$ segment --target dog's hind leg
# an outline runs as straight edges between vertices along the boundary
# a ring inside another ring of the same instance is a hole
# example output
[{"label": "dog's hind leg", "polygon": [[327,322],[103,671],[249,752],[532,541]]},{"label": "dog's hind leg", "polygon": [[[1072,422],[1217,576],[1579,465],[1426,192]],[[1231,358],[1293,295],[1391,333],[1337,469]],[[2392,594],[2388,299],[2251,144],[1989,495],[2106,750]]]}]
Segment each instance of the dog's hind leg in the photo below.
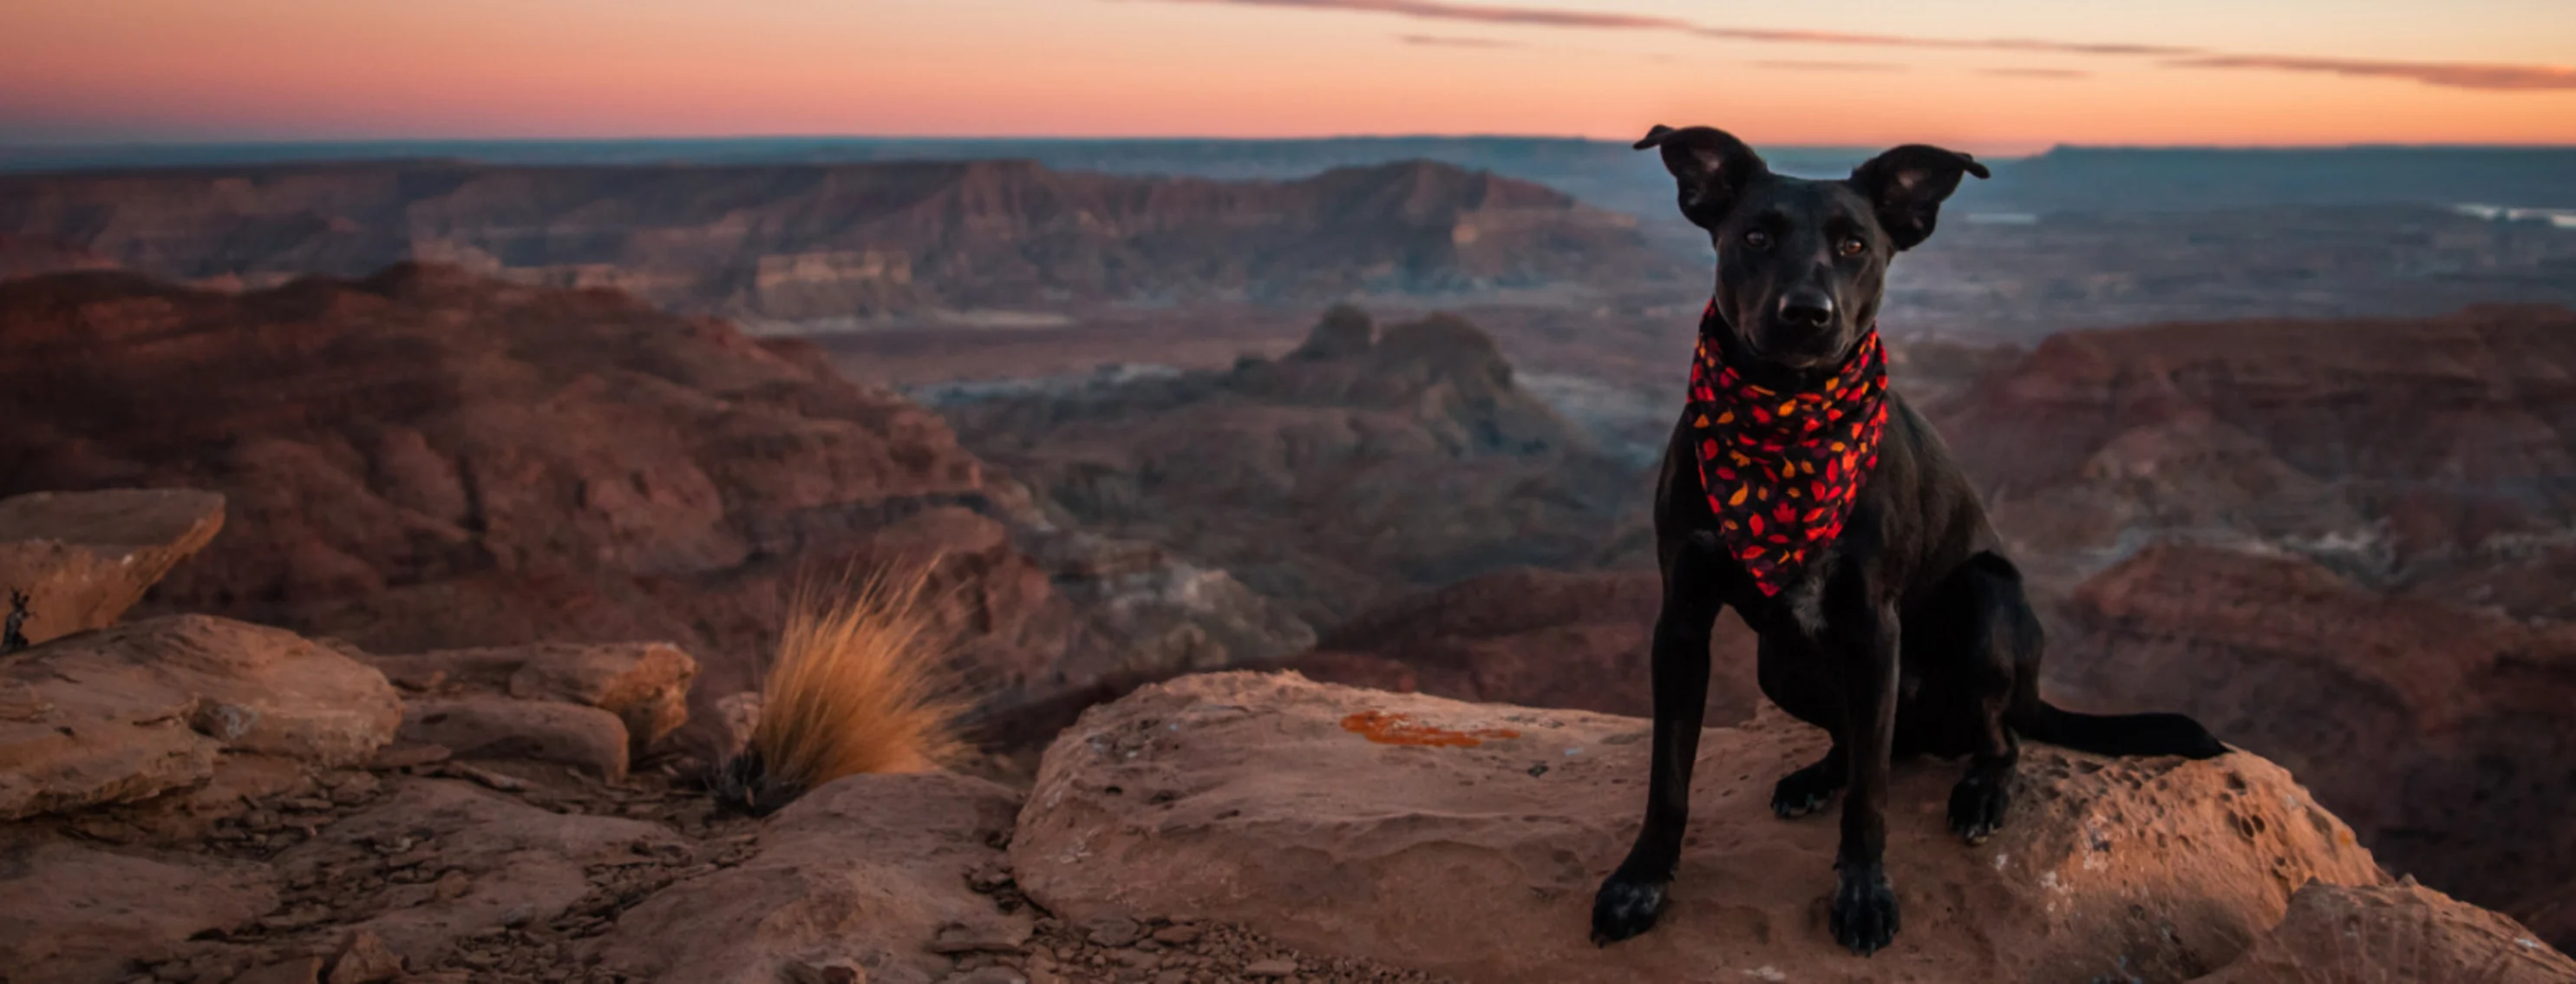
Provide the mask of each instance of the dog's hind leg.
[{"label": "dog's hind leg", "polygon": [[1785,775],[1776,783],[1771,805],[1775,814],[1785,820],[1820,812],[1848,781],[1848,767],[1839,729],[1843,714],[1832,679],[1819,674],[1823,657],[1811,647],[1782,639],[1765,637],[1759,645],[1758,682],[1766,697],[1796,718],[1827,730],[1835,738],[1833,746],[1819,761]]},{"label": "dog's hind leg", "polygon": [[1961,705],[1946,712],[1966,715],[1971,758],[1967,773],[1955,787],[1947,811],[1952,831],[1970,844],[1981,843],[2002,826],[2009,806],[2020,746],[2006,719],[2020,675],[2036,671],[2043,640],[2042,629],[2026,601],[2017,570],[1992,552],[1979,552],[1954,572],[1933,601],[1960,631],[1951,642],[1957,647]]},{"label": "dog's hind leg", "polygon": [[1600,946],[1634,936],[1654,926],[1676,870],[1688,820],[1689,788],[1701,732],[1710,669],[1709,638],[1720,609],[1713,567],[1717,554],[1703,545],[1683,545],[1668,556],[1661,609],[1654,631],[1651,658],[1653,720],[1648,799],[1642,828],[1626,859],[1604,882],[1595,897],[1591,939]]},{"label": "dog's hind leg", "polygon": [[1792,819],[1820,812],[1848,782],[1848,766],[1844,747],[1838,743],[1816,762],[1786,774],[1776,783],[1771,805],[1775,815],[1785,819]]}]

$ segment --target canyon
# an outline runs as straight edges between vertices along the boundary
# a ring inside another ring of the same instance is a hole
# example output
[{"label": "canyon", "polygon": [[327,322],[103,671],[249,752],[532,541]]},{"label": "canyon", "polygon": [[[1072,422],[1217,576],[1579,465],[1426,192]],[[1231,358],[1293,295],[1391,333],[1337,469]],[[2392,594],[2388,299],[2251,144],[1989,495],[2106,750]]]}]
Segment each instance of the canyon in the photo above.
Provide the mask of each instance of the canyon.
[{"label": "canyon", "polygon": [[[501,164],[418,159],[0,175],[0,580],[33,590],[26,654],[0,655],[0,759],[44,781],[0,788],[12,892],[84,891],[82,908],[141,921],[0,921],[0,965],[95,980],[126,933],[153,941],[135,971],[175,980],[461,980],[565,968],[574,980],[1229,980],[1278,972],[1316,981],[1483,979],[1544,965],[1565,979],[1700,966],[1819,979],[2309,980],[2362,964],[2387,979],[2565,980],[2576,930],[2567,701],[2576,695],[2576,320],[2563,299],[2564,232],[2421,206],[2236,202],[2215,215],[2093,209],[2063,186],[2031,218],[1963,219],[1901,267],[1888,327],[1896,386],[1942,430],[2032,584],[2052,641],[2047,689],[2069,707],[2186,710],[2241,750],[2216,767],[2031,752],[2026,840],[1973,852],[1913,830],[1908,905],[1972,897],[2005,919],[1929,915],[1896,979],[1813,947],[1824,831],[1736,815],[1818,737],[1765,709],[1742,624],[1721,621],[1708,719],[1735,772],[1713,767],[1690,877],[1769,884],[1780,898],[1740,905],[1714,886],[1683,900],[1689,934],[1596,953],[1556,925],[1626,832],[1658,590],[1645,510],[1701,291],[1697,246],[1536,183],[1438,162],[1362,162],[1317,174],[1088,173],[1069,160]],[[797,592],[880,568],[925,568],[982,749],[955,774],[859,777],[761,823],[713,811],[696,776],[725,746]],[[1470,905],[1421,893],[1427,857],[1483,887]],[[1900,784],[1929,804],[1942,766],[1906,765]],[[171,879],[203,891],[176,910],[142,887]],[[1416,914],[1408,929],[1365,929],[1372,905]],[[2122,935],[2125,904],[2154,914],[2160,934]],[[1474,744],[1382,742],[1418,726]],[[918,898],[874,909],[849,891]]]},{"label": "canyon", "polygon": [[794,591],[879,565],[925,565],[962,640],[960,662],[995,713],[1117,678],[1270,659],[1304,649],[1314,634],[1305,622],[1226,575],[1149,544],[1054,526],[1033,508],[1025,488],[992,474],[933,414],[892,394],[847,383],[803,342],[752,339],[725,322],[674,316],[615,292],[521,287],[435,266],[403,265],[361,282],[318,277],[239,295],[175,287],[127,273],[70,274],[0,283],[0,413],[16,423],[0,433],[0,494],[138,486],[204,488],[230,500],[230,525],[203,555],[157,588],[153,610],[207,612],[335,636],[369,648],[413,649],[640,638],[682,641],[707,659],[710,696],[750,689]]},{"label": "canyon", "polygon": [[435,262],[530,285],[615,288],[683,313],[725,315],[758,326],[849,329],[896,315],[959,317],[971,324],[1049,323],[1063,307],[1238,300],[1305,304],[1351,295],[1561,289],[1682,269],[1644,246],[1633,217],[1599,210],[1546,187],[1421,160],[1338,169],[1294,180],[1230,182],[1059,172],[1026,160],[652,167],[498,166],[448,160],[0,175],[0,235],[50,243],[154,276],[217,287],[266,287],[312,272],[360,278],[399,261]]}]

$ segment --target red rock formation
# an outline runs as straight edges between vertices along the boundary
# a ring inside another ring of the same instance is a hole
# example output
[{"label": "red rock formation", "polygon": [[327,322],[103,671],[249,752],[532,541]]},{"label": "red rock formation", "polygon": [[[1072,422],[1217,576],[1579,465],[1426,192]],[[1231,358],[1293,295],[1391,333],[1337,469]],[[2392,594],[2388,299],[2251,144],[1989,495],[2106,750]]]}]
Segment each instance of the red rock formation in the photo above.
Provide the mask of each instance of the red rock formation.
[{"label": "red rock formation", "polygon": [[2547,307],[2479,307],[2441,318],[2368,321],[2256,321],[2178,325],[2060,334],[1972,389],[1938,420],[1945,436],[1984,488],[2000,529],[2032,568],[2060,587],[2122,556],[2144,534],[2263,541],[2329,559],[2338,567],[2391,584],[2432,583],[2566,548],[2576,513],[2562,486],[2576,470],[2576,312]]},{"label": "red rock formation", "polygon": [[1520,386],[1490,338],[1466,321],[1441,315],[1376,331],[1363,314],[1342,308],[1327,315],[1306,344],[1276,360],[1247,357],[1230,370],[1097,386],[1080,391],[946,407],[966,443],[1082,522],[1160,543],[1223,567],[1319,624],[1351,616],[1371,604],[1514,564],[1582,568],[1617,553],[1646,500],[1641,469],[1596,451],[1577,429]]},{"label": "red rock formation", "polygon": [[22,635],[30,644],[111,624],[175,566],[211,542],[224,523],[223,497],[202,491],[115,489],[81,493],[33,493],[0,500],[0,590],[27,598]]},{"label": "red rock formation", "polygon": [[2497,612],[2372,591],[2304,560],[2183,546],[2155,546],[2085,583],[2068,608],[2076,633],[2061,640],[2050,667],[2069,704],[2104,709],[2173,708],[2194,714],[2224,740],[2288,765],[2396,871],[2524,920],[2552,941],[2576,940],[2576,899],[2566,887],[2576,839],[2564,819],[2576,802],[2565,776],[2576,747],[2576,625],[2530,625]]},{"label": "red rock formation", "polygon": [[2293,895],[2282,922],[2258,940],[2245,957],[2203,980],[2208,984],[2311,984],[2322,980],[2343,984],[2414,984],[2439,980],[2482,984],[2552,984],[2576,979],[2576,961],[2537,940],[2528,929],[2499,914],[2473,907],[2411,882],[2369,888],[2311,883]]},{"label": "red rock formation", "polygon": [[440,261],[533,283],[620,288],[674,309],[783,320],[842,318],[889,310],[1187,298],[1325,299],[1363,291],[1429,292],[1550,283],[1592,272],[1666,269],[1624,216],[1595,210],[1540,186],[1425,161],[1343,169],[1292,182],[1228,182],[1053,172],[1028,161],[813,165],[581,167],[511,167],[432,162],[334,164],[0,177],[0,232],[52,237],[159,276],[263,282],[313,272],[357,276],[401,260]]},{"label": "red rock formation", "polygon": [[113,260],[54,238],[0,232],[0,281],[66,271],[114,269],[117,265]]},{"label": "red rock formation", "polygon": [[[1969,848],[1946,831],[1939,808],[1959,774],[1949,763],[1905,763],[1892,776],[1887,861],[1906,918],[1895,948],[1863,961],[1834,944],[1824,925],[1836,831],[1831,821],[1782,821],[1767,809],[1773,781],[1821,753],[1827,736],[1778,714],[1705,734],[1693,797],[1692,833],[1667,910],[1654,933],[1603,949],[1588,942],[1585,921],[1595,887],[1629,844],[1642,801],[1649,721],[1578,712],[1476,704],[1319,685],[1289,674],[1221,673],[1180,678],[1095,709],[1051,746],[1009,846],[1019,883],[1031,898],[1066,920],[1175,914],[1246,925],[1293,945],[1372,958],[1465,981],[2184,981],[2227,964],[2280,918],[2305,882],[2375,886],[2386,879],[2345,826],[2307,797],[2287,771],[2248,754],[2195,763],[2173,758],[2106,760],[2036,745],[2025,752],[2012,821],[1991,841]],[[1405,730],[1364,726],[1393,719]]]},{"label": "red rock formation", "polygon": [[[510,287],[447,268],[404,266],[360,283],[317,278],[239,296],[171,288],[127,274],[64,275],[0,285],[0,467],[0,490],[188,485],[223,491],[231,506],[224,534],[154,594],[162,609],[215,612],[344,636],[377,653],[547,641],[674,639],[708,660],[708,694],[746,688],[800,575],[838,576],[846,565],[941,555],[935,588],[949,623],[969,639],[968,665],[1007,702],[1112,672],[1170,671],[1301,650],[1311,635],[1220,574],[1035,528],[1018,487],[991,479],[934,415],[892,395],[847,384],[806,345],[756,342],[720,321],[675,318],[615,292]],[[1200,591],[1129,598],[1159,578],[1199,582]],[[1114,552],[1121,567],[1077,569]]]}]

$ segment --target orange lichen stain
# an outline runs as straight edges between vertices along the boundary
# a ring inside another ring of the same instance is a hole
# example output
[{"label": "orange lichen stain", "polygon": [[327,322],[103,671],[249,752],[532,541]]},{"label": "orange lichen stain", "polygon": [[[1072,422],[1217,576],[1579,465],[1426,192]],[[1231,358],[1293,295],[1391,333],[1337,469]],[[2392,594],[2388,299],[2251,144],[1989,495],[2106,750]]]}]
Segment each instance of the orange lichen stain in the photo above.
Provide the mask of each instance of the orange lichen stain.
[{"label": "orange lichen stain", "polygon": [[1520,737],[1519,732],[1508,729],[1478,729],[1467,731],[1448,729],[1424,723],[1408,715],[1384,711],[1371,710],[1351,714],[1340,722],[1345,730],[1361,735],[1374,743],[1398,745],[1468,748],[1476,747],[1489,740],[1508,740]]}]

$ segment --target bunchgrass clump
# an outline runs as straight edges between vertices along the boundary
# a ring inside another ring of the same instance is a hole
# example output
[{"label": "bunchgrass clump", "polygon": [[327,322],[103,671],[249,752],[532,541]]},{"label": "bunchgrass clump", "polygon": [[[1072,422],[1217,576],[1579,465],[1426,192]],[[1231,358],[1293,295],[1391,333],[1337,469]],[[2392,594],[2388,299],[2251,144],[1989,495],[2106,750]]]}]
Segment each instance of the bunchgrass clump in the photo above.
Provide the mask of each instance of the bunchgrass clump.
[{"label": "bunchgrass clump", "polygon": [[799,588],[762,686],[759,716],[746,747],[720,765],[711,784],[722,806],[764,816],[825,782],[855,774],[932,771],[965,750],[957,722],[967,706],[948,661],[950,640],[931,617],[923,596],[931,564],[908,572]]}]

